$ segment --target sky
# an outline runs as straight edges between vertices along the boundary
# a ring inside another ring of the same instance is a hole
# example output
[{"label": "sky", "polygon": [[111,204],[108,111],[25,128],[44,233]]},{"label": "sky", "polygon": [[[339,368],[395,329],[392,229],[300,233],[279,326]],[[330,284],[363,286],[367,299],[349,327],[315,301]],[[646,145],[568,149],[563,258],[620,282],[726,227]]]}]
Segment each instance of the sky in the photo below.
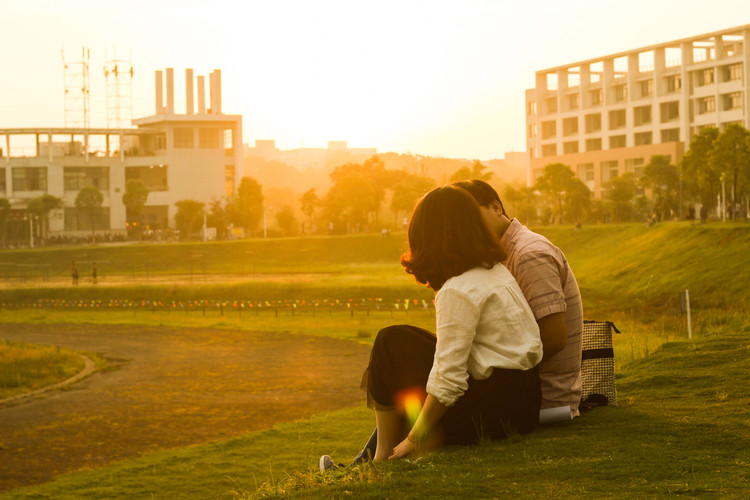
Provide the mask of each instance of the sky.
[{"label": "sky", "polygon": [[534,85],[534,71],[750,23],[750,3],[745,0],[629,0],[539,0],[532,2],[497,0],[339,0],[1,0],[0,5],[0,128],[65,126],[63,51],[68,62],[82,61],[82,46],[90,53],[90,126],[106,127],[106,83],[103,68],[107,60],[122,59],[133,61],[133,118],[154,115],[154,71],[175,68],[175,111],[185,113],[185,68],[193,68],[196,75],[207,75],[216,68],[222,71],[222,112],[243,116],[243,143],[272,138],[279,148],[326,147],[328,140],[347,140],[350,147],[375,147],[380,151],[487,160],[525,149],[524,90]]}]

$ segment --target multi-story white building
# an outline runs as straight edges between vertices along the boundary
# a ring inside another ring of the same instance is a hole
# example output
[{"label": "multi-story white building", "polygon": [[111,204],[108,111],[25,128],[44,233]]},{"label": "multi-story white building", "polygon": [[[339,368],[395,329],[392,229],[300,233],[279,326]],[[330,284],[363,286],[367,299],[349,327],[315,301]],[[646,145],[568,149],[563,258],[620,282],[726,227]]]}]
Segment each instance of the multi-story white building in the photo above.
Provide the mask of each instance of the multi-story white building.
[{"label": "multi-story white building", "polygon": [[530,157],[528,183],[532,185],[547,164],[560,162],[568,165],[600,198],[603,184],[613,177],[629,172],[639,173],[652,155],[668,155],[676,163],[688,147],[693,135],[706,125],[722,129],[734,122],[750,129],[750,88],[750,24],[738,27],[569,64],[536,72],[536,87],[526,91],[527,150]]},{"label": "multi-story white building", "polygon": [[11,219],[16,221],[28,219],[26,208],[31,199],[47,193],[63,199],[64,207],[49,214],[49,235],[82,236],[91,232],[91,219],[79,213],[74,203],[79,190],[91,184],[102,191],[104,202],[94,224],[96,231],[124,235],[130,219],[121,200],[129,179],[141,179],[150,191],[141,222],[154,230],[174,227],[175,202],[186,198],[207,203],[213,199],[234,193],[243,174],[242,116],[223,114],[221,108],[221,72],[216,70],[210,74],[209,108],[206,106],[204,76],[197,76],[197,113],[194,105],[193,74],[191,69],[186,70],[186,99],[185,114],[176,114],[174,104],[174,77],[172,67],[166,70],[166,104],[164,97],[164,74],[157,70],[155,77],[155,115],[133,120],[133,129],[69,128],[34,128],[0,129],[0,196],[11,201]]}]

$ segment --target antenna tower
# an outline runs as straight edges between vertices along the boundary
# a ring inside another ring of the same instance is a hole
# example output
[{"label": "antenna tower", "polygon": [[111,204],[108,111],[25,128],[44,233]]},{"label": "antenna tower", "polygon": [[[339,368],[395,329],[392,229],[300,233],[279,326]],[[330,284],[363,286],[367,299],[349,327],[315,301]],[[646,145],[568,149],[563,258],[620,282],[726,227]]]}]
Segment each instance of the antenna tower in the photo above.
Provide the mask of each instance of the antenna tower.
[{"label": "antenna tower", "polygon": [[65,127],[76,128],[89,128],[90,124],[90,88],[89,65],[90,50],[83,46],[82,51],[82,60],[73,62],[66,61],[64,51],[61,51],[64,69],[64,89]]},{"label": "antenna tower", "polygon": [[133,73],[132,56],[130,60],[119,59],[115,56],[111,59],[107,59],[104,69],[104,75],[106,79],[107,92],[106,94],[107,128],[127,128],[131,127],[132,113],[132,85]]}]

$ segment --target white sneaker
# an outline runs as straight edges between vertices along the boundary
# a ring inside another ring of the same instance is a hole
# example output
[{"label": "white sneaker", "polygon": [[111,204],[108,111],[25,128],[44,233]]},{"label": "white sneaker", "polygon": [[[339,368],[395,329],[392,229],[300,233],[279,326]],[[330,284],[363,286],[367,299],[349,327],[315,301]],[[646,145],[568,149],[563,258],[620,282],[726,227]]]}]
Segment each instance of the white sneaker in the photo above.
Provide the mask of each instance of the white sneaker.
[{"label": "white sneaker", "polygon": [[343,467],[343,464],[336,465],[332,458],[328,455],[322,455],[319,460],[319,469],[321,473],[325,473],[326,471],[337,470],[341,467]]}]

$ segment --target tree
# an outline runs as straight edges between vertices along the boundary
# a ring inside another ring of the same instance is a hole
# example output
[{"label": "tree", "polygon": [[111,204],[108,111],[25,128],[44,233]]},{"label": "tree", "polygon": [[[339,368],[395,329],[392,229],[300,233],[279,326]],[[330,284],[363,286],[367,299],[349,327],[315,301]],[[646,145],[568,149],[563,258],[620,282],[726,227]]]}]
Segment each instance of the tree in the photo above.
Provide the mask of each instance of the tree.
[{"label": "tree", "polygon": [[714,127],[705,127],[694,136],[687,151],[681,159],[682,176],[687,192],[696,197],[706,206],[715,206],[721,183],[721,172],[712,160],[712,151],[720,130]]},{"label": "tree", "polygon": [[735,209],[737,199],[742,199],[746,187],[750,181],[750,131],[737,124],[732,124],[727,126],[725,130],[718,135],[711,151],[711,164],[715,170],[721,172],[724,182],[731,184],[731,192],[732,208],[729,213],[733,220],[736,216]]},{"label": "tree", "polygon": [[479,179],[484,181],[488,181],[493,177],[493,172],[489,171],[485,172],[488,167],[484,165],[478,160],[474,160],[470,168],[466,166],[460,168],[451,175],[450,182],[455,182],[464,180]]},{"label": "tree", "polygon": [[136,226],[139,241],[141,241],[142,235],[141,215],[148,199],[149,191],[145,184],[139,179],[129,179],[126,184],[125,192],[122,197],[122,201],[126,208],[128,217]]},{"label": "tree", "polygon": [[285,205],[276,213],[276,218],[279,229],[283,232],[284,236],[294,236],[298,234],[298,224],[293,210],[290,205]]},{"label": "tree", "polygon": [[604,186],[604,197],[606,201],[607,210],[611,216],[611,220],[617,222],[627,222],[632,220],[633,216],[633,205],[637,187],[637,177],[633,172],[628,172],[623,175],[616,177],[608,181]]},{"label": "tree", "polygon": [[92,234],[92,242],[95,242],[95,229],[96,216],[103,202],[103,196],[100,190],[94,186],[89,185],[80,190],[75,200],[75,205],[77,209],[89,215]]},{"label": "tree", "polygon": [[185,199],[176,202],[177,211],[175,215],[175,223],[182,236],[186,239],[191,239],[192,234],[199,230],[202,225],[204,213],[204,203],[195,200]]},{"label": "tree", "polygon": [[263,201],[262,186],[256,179],[247,176],[242,178],[235,198],[230,211],[230,219],[236,224],[245,228],[247,234],[254,234],[258,227],[263,217],[264,210]]},{"label": "tree", "polygon": [[[215,227],[217,231],[217,239],[225,239],[227,234],[227,227],[229,222],[228,207],[228,201],[225,199],[217,198],[213,198],[209,205],[209,212],[207,216],[207,223],[209,227]],[[223,201],[225,205],[221,205]]]},{"label": "tree", "polygon": [[0,196],[0,248],[5,248],[5,228],[7,220],[11,210],[11,206],[10,201],[6,198]]},{"label": "tree", "polygon": [[49,227],[49,213],[51,210],[61,208],[63,205],[63,200],[50,194],[44,194],[29,201],[27,207],[27,211],[38,217],[40,221],[41,234],[43,239],[46,239]]},{"label": "tree", "polygon": [[561,163],[554,163],[545,166],[543,175],[536,179],[535,188],[551,196],[556,200],[558,209],[557,211],[560,224],[563,224],[563,204],[567,190],[572,187],[576,178],[575,175],[570,167]]},{"label": "tree", "polygon": [[408,173],[404,170],[398,172],[394,172],[394,181],[391,186],[393,194],[391,201],[391,209],[394,213],[394,217],[398,218],[399,213],[409,213],[413,210],[417,200],[432,188],[435,184],[434,180],[430,178]]},{"label": "tree", "polygon": [[676,166],[671,163],[671,158],[666,155],[653,155],[648,163],[643,170],[642,182],[644,187],[649,188],[656,194],[656,199],[654,203],[655,210],[658,215],[660,220],[666,218],[669,213],[674,211],[676,195],[679,183],[679,174]]},{"label": "tree", "polygon": [[534,189],[525,185],[516,187],[508,184],[503,191],[503,195],[502,200],[505,211],[510,217],[515,216],[525,224],[534,223],[537,219],[538,196]]},{"label": "tree", "polygon": [[577,177],[574,177],[569,183],[566,189],[565,198],[565,213],[573,220],[580,223],[589,213],[591,209],[591,201],[592,195],[591,191],[585,183]]},{"label": "tree", "polygon": [[308,216],[309,226],[312,234],[313,216],[316,208],[320,205],[320,200],[316,192],[316,188],[311,188],[302,195],[300,199],[301,209],[304,215]]},{"label": "tree", "polygon": [[385,171],[385,165],[377,156],[373,156],[361,164],[349,163],[338,167],[330,174],[333,184],[326,195],[324,205],[327,215],[331,221],[338,221],[351,223],[360,226],[366,226],[371,214],[375,225],[379,225],[378,212],[391,176]]}]

